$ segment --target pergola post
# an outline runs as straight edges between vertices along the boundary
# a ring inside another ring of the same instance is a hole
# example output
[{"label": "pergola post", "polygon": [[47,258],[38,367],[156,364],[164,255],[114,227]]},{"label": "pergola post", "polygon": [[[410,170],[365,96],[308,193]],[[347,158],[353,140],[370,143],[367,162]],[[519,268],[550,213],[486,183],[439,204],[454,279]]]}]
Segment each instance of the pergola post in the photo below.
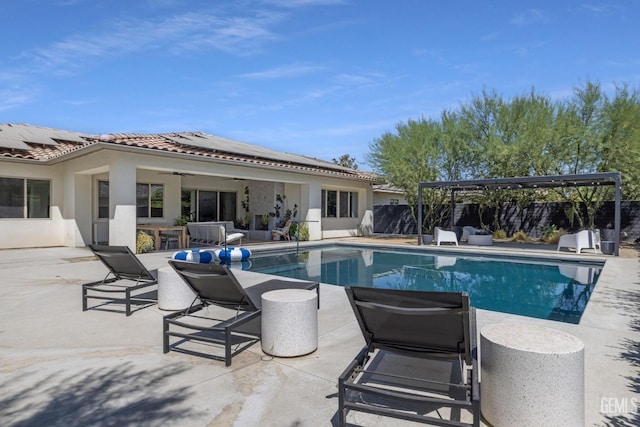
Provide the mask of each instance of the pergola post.
[{"label": "pergola post", "polygon": [[455,191],[453,188],[451,191],[451,197],[450,201],[451,205],[450,216],[450,229],[453,231],[455,219]]},{"label": "pergola post", "polygon": [[621,227],[621,175],[618,173],[615,177],[615,201],[614,224],[615,233],[614,240],[614,252],[615,256],[619,256],[620,241]]},{"label": "pergola post", "polygon": [[418,216],[417,214],[418,222],[417,226],[418,236],[418,246],[422,245],[422,191],[422,186],[420,183],[418,186]]}]

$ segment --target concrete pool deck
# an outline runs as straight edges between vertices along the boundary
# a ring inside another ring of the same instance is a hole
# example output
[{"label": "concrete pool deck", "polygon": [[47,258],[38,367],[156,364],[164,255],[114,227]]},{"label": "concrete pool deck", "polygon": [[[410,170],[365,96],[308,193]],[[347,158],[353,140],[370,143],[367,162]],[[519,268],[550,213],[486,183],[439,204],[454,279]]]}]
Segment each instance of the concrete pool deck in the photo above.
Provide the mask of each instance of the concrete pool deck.
[{"label": "concrete pool deck", "polygon": [[[222,362],[175,352],[162,354],[162,316],[166,313],[155,306],[140,310],[129,316],[97,310],[81,311],[81,284],[103,278],[106,270],[86,248],[0,250],[0,370],[2,377],[0,388],[0,424],[4,426],[51,425],[69,426],[102,425],[259,426],[329,426],[336,423],[338,376],[361,348],[364,342],[343,290],[338,286],[321,285],[318,350],[304,357],[288,358],[266,358],[258,344],[236,356],[228,369]],[[606,263],[580,324],[576,325],[478,310],[478,332],[485,325],[498,322],[517,322],[539,324],[567,332],[581,339],[585,345],[585,417],[588,425],[640,425],[640,266],[638,256],[619,257],[586,255],[586,259],[605,258]],[[350,413],[348,420],[355,425],[389,426],[389,419]],[[165,267],[171,252],[138,255],[147,268]],[[494,246],[489,248],[459,248],[463,250],[513,253],[513,247]],[[517,249],[547,257],[557,256],[556,252],[534,247]],[[247,281],[260,281],[262,276],[255,273],[239,272]],[[394,421],[393,425],[413,425],[407,422]],[[442,247],[438,249],[455,252],[456,248]]]}]

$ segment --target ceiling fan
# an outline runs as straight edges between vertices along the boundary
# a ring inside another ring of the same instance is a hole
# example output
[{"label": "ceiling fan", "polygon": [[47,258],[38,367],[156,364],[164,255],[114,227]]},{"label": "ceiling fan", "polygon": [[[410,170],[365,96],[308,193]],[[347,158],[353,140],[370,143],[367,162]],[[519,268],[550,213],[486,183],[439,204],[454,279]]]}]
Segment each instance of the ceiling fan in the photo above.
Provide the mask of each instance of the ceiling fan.
[{"label": "ceiling fan", "polygon": [[195,176],[195,174],[182,172],[172,171],[174,172],[161,172],[158,174],[163,174],[181,176],[181,177],[190,176]]}]

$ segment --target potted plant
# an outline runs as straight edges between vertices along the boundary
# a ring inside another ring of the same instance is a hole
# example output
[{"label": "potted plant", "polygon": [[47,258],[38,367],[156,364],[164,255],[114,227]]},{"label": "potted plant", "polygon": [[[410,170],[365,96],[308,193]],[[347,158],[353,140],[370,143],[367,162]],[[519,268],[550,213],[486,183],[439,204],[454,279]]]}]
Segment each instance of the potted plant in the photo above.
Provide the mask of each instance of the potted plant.
[{"label": "potted plant", "polygon": [[186,226],[189,221],[190,221],[190,217],[187,215],[183,215],[174,219],[174,225],[179,226]]},{"label": "potted plant", "polygon": [[270,216],[272,216],[268,213],[266,213],[261,216],[261,222],[263,226],[263,229],[267,229],[270,220]]}]

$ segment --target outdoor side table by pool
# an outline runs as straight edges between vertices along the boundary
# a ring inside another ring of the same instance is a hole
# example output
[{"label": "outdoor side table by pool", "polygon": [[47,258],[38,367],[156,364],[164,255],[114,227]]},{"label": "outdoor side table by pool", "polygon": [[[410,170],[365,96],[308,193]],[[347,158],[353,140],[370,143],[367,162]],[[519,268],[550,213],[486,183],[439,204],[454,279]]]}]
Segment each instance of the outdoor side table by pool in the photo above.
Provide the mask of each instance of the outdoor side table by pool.
[{"label": "outdoor side table by pool", "polygon": [[472,235],[469,235],[468,238],[467,242],[469,245],[484,246],[489,246],[493,245],[493,236],[490,234],[476,234]]},{"label": "outdoor side table by pool", "polygon": [[311,353],[317,349],[318,341],[318,296],[316,291],[299,289],[281,289],[266,292],[262,295],[261,340],[262,350],[269,355],[280,357],[289,357],[300,356]]},{"label": "outdoor side table by pool", "polygon": [[485,326],[481,331],[481,413],[492,426],[583,426],[585,421],[584,350],[584,345],[581,340],[565,332],[533,324],[498,323]]},{"label": "outdoor side table by pool", "polygon": [[162,310],[182,310],[187,308],[196,300],[196,295],[193,291],[178,275],[171,267],[158,268],[158,308]]}]

